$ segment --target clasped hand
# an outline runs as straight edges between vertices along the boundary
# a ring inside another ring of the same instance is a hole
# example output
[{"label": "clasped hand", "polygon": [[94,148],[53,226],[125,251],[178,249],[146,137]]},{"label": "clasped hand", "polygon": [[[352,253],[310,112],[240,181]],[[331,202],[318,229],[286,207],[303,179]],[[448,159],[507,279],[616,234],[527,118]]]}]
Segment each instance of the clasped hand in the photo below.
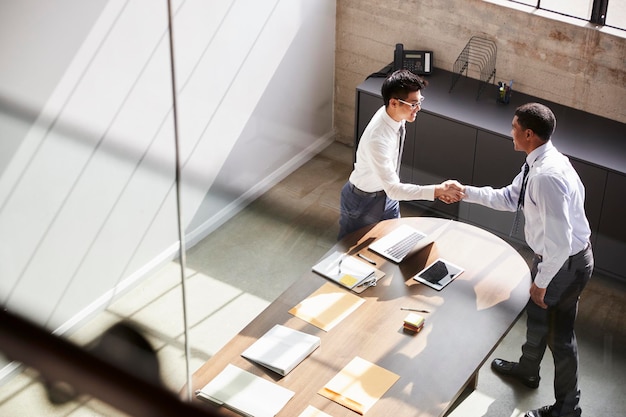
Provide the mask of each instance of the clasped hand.
[{"label": "clasped hand", "polygon": [[435,193],[435,197],[444,202],[448,204],[454,203],[459,201],[465,197],[464,188],[462,184],[455,180],[447,180],[436,186]]}]

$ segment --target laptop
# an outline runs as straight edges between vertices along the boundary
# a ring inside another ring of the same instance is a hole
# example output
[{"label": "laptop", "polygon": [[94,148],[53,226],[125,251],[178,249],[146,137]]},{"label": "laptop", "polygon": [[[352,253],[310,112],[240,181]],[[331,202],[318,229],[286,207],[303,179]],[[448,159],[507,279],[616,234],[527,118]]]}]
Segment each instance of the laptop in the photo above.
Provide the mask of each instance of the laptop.
[{"label": "laptop", "polygon": [[449,220],[444,224],[431,233],[427,234],[411,226],[405,224],[401,225],[381,238],[372,243],[369,247],[370,250],[394,262],[399,263],[406,258],[411,256],[432,243],[441,235],[453,220]]}]

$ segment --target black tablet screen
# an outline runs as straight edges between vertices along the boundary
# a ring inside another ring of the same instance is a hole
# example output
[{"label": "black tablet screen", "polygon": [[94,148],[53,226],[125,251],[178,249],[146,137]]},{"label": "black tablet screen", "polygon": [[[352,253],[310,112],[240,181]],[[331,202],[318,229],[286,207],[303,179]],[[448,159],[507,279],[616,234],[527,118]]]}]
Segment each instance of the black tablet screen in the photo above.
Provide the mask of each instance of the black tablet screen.
[{"label": "black tablet screen", "polygon": [[424,279],[434,284],[438,284],[442,279],[448,277],[449,272],[444,262],[441,261],[437,261],[420,274],[419,276]]}]

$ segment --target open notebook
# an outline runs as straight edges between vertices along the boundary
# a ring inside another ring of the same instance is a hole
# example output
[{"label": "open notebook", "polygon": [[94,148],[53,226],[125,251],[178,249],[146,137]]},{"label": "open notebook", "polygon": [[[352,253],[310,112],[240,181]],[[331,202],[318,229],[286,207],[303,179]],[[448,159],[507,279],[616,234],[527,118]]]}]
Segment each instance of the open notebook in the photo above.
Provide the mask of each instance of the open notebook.
[{"label": "open notebook", "polygon": [[399,226],[384,236],[378,239],[369,246],[369,249],[394,262],[399,263],[407,257],[411,256],[432,243],[443,233],[453,221],[449,220],[432,232],[427,234],[411,226],[404,224]]},{"label": "open notebook", "polygon": [[317,273],[349,289],[353,289],[366,283],[376,282],[376,278],[375,273],[378,271],[374,267],[342,252],[335,251],[313,266],[312,270]]}]

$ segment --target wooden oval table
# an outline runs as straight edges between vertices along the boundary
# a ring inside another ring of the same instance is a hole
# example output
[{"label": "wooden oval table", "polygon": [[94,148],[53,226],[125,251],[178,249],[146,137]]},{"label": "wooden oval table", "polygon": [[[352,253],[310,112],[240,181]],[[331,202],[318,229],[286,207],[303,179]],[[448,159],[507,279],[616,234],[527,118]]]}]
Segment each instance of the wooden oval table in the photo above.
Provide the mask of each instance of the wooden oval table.
[{"label": "wooden oval table", "polygon": [[[355,257],[359,252],[372,260],[385,275],[378,284],[357,295],[366,301],[328,333],[287,312],[330,280],[312,272],[307,273],[291,286],[193,375],[193,390],[201,389],[230,363],[294,391],[295,395],[277,416],[297,417],[309,404],[334,417],[358,416],[355,412],[316,393],[356,356],[360,357],[399,375],[399,380],[367,411],[366,416],[440,416],[445,414],[464,391],[475,387],[478,370],[517,320],[528,301],[531,281],[527,264],[514,248],[492,233],[465,223],[453,222],[434,243],[400,264],[390,262],[368,249],[368,245],[402,223],[408,224],[426,233],[432,232],[446,220],[432,217],[414,217],[386,221],[352,234],[336,244],[326,255],[338,250]],[[321,346],[284,378],[241,357],[241,353],[275,324],[280,324],[321,337]],[[440,292],[416,281],[411,277],[439,256],[464,268],[464,272]],[[408,313],[400,308],[428,309],[424,329],[414,336],[403,331],[403,321]],[[227,409],[206,404],[224,415],[238,415]]]}]

